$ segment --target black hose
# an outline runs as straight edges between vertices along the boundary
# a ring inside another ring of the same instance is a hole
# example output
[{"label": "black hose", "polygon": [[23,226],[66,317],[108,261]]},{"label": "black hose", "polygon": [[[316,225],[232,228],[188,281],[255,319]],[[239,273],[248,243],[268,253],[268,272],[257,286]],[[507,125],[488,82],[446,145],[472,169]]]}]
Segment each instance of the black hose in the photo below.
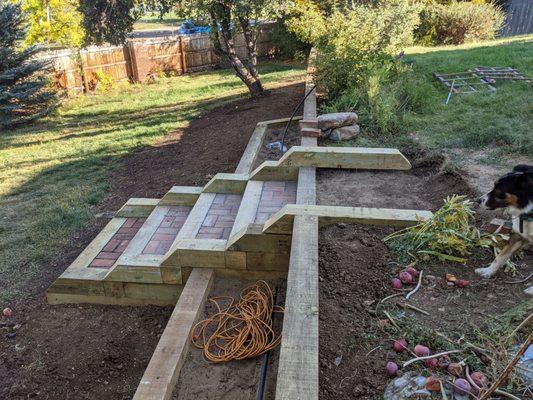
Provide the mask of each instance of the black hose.
[{"label": "black hose", "polygon": [[[261,365],[258,390],[256,396],[256,400],[263,400],[264,396],[265,387],[268,364],[270,356],[270,350],[263,355]],[[278,297],[279,289],[280,288],[276,287],[275,292],[274,303],[274,307],[278,301]],[[273,307],[272,320],[274,317],[274,309]]]},{"label": "black hose", "polygon": [[294,117],[297,112],[308,96],[315,90],[316,86],[317,85],[313,85],[313,86],[304,96],[293,110],[292,114],[286,126],[282,136],[280,150],[283,155],[284,152],[284,143],[285,137],[291,124]]}]

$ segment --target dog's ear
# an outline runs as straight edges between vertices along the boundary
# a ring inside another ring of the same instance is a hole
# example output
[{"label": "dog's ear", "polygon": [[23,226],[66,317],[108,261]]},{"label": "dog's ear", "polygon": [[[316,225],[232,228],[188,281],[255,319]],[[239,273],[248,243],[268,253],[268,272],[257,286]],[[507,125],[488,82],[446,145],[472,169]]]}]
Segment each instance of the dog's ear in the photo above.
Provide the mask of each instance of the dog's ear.
[{"label": "dog's ear", "polygon": [[533,192],[533,172],[525,172],[518,177],[518,183],[521,188],[526,189]]},{"label": "dog's ear", "polygon": [[513,168],[512,172],[527,173],[533,173],[533,167],[532,165],[520,164],[518,165],[517,165]]}]

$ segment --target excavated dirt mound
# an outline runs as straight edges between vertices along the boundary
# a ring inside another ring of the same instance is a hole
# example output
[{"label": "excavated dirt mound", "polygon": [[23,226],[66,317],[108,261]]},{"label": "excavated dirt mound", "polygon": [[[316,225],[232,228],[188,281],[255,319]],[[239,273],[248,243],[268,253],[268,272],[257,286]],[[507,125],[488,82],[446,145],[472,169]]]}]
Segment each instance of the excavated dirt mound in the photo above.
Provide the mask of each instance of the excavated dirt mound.
[{"label": "excavated dirt mound", "polygon": [[[321,229],[319,240],[320,296],[320,400],[355,399],[381,399],[389,379],[384,375],[385,362],[392,360],[398,362],[408,359],[408,354],[400,357],[391,350],[392,339],[396,337],[382,312],[376,313],[376,308],[380,300],[393,293],[389,283],[402,267],[392,262],[393,256],[383,240],[394,229],[350,224],[340,224]],[[525,301],[527,297],[523,292],[525,285],[507,284],[506,280],[517,280],[533,272],[533,254],[528,252],[520,263],[520,275],[514,278],[502,271],[493,279],[483,280],[474,274],[474,268],[486,265],[492,260],[488,251],[479,251],[464,265],[431,261],[418,266],[426,276],[418,293],[411,298],[410,303],[429,312],[428,316],[412,311],[405,311],[406,316],[414,318],[421,325],[457,339],[468,327],[478,326],[491,315],[497,315]],[[415,164],[414,170],[403,172],[389,172],[319,171],[317,193],[320,204],[423,209],[434,210],[441,206],[443,197],[453,194],[474,194],[458,174],[441,171],[439,160],[426,160]],[[447,272],[471,281],[471,285],[463,289],[447,285],[445,277]],[[482,212],[479,217],[489,222],[492,216]]]}]

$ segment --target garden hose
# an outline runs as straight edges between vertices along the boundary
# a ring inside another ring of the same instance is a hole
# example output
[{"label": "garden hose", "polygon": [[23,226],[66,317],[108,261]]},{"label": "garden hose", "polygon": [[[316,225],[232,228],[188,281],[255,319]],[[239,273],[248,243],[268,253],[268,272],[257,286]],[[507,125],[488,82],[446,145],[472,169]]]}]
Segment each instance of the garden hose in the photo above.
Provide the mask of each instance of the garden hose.
[{"label": "garden hose", "polygon": [[204,359],[213,363],[218,363],[233,360],[240,360],[256,357],[278,346],[281,340],[281,335],[274,332],[272,324],[273,318],[273,313],[284,313],[283,308],[274,304],[274,297],[271,289],[265,281],[258,281],[257,283],[248,287],[242,291],[238,303],[233,297],[223,296],[210,298],[209,301],[215,305],[217,312],[208,318],[197,323],[193,329],[191,341],[195,347],[203,350]]},{"label": "garden hose", "polygon": [[310,94],[315,90],[316,86],[317,85],[313,85],[313,86],[305,95],[300,101],[295,108],[294,108],[290,118],[286,125],[281,139],[281,143],[280,150],[283,155],[284,152],[284,141],[289,128],[291,123],[295,116],[295,115],[301,106]]}]

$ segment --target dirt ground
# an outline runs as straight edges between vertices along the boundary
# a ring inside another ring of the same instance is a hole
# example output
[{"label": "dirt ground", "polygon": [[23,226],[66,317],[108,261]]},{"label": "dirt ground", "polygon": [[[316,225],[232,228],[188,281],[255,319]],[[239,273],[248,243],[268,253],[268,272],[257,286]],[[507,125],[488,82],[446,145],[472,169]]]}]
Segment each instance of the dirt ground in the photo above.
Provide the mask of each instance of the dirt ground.
[{"label": "dirt ground", "polygon": [[[172,399],[177,400],[222,400],[255,399],[257,391],[262,358],[217,364],[211,364],[204,360],[200,349],[191,347],[179,377]],[[226,279],[216,278],[214,285],[209,297],[224,296],[230,296],[237,299],[242,290],[255,282],[241,279]],[[271,353],[267,373],[264,400],[274,400],[279,352],[279,346]],[[284,304],[286,283],[283,279],[272,282],[268,282],[271,288],[279,287],[278,304]],[[217,309],[208,301],[202,318],[206,318],[214,313]],[[276,315],[274,325],[276,332],[280,332],[282,321],[282,315]]]},{"label": "dirt ground", "polygon": [[283,154],[279,148],[267,148],[268,143],[281,142],[283,141],[283,146],[288,149],[294,146],[300,145],[300,137],[297,123],[292,123],[284,137],[285,126],[269,127],[265,133],[261,149],[260,150],[253,166],[254,169],[258,167],[263,161],[270,160],[279,160]]},{"label": "dirt ground", "polygon": [[[393,229],[351,224],[340,224],[321,229],[319,241],[320,293],[320,398],[324,400],[353,398],[362,399],[381,399],[389,379],[383,374],[386,361],[405,361],[409,356],[400,357],[391,349],[392,339],[407,333],[393,331],[378,305],[380,300],[393,293],[389,283],[402,267],[395,264],[393,256],[382,240]],[[474,268],[487,265],[492,258],[488,252],[480,251],[465,265],[435,262],[419,263],[418,268],[424,270],[425,277],[418,293],[411,298],[410,303],[429,312],[428,316],[410,310],[402,311],[393,306],[398,298],[388,301],[387,306],[428,329],[433,329],[455,340],[465,331],[482,323],[490,316],[498,315],[528,300],[523,291],[524,285],[506,284],[506,280],[518,280],[533,272],[533,253],[526,252],[517,277],[501,272],[494,279],[482,280],[474,274]],[[471,195],[475,194],[458,174],[440,171],[440,160],[432,159],[415,163],[414,170],[403,172],[381,172],[377,173],[320,170],[317,177],[317,195],[319,204],[426,209],[435,210],[442,204],[442,198],[454,193]],[[463,279],[471,280],[472,284],[463,290],[446,284],[445,273],[452,273]],[[488,215],[482,214],[485,220],[490,220]]]},{"label": "dirt ground", "polygon": [[[15,315],[8,319],[0,317],[0,399],[18,400],[31,398],[56,400],[71,399],[131,399],[171,312],[171,308],[95,306],[86,305],[62,306],[49,306],[44,299],[44,292],[86,246],[109,220],[105,217],[94,218],[85,230],[72,234],[69,246],[63,250],[58,258],[43,270],[42,276],[27,288],[28,298],[10,303]],[[303,92],[303,83],[295,81],[272,91],[271,95],[254,101],[241,100],[210,111],[183,129],[170,133],[155,145],[141,150],[126,157],[122,165],[110,177],[111,189],[102,203],[95,208],[95,213],[106,216],[115,211],[131,197],[160,197],[174,185],[204,185],[216,172],[233,172],[258,121],[288,117]]]}]

